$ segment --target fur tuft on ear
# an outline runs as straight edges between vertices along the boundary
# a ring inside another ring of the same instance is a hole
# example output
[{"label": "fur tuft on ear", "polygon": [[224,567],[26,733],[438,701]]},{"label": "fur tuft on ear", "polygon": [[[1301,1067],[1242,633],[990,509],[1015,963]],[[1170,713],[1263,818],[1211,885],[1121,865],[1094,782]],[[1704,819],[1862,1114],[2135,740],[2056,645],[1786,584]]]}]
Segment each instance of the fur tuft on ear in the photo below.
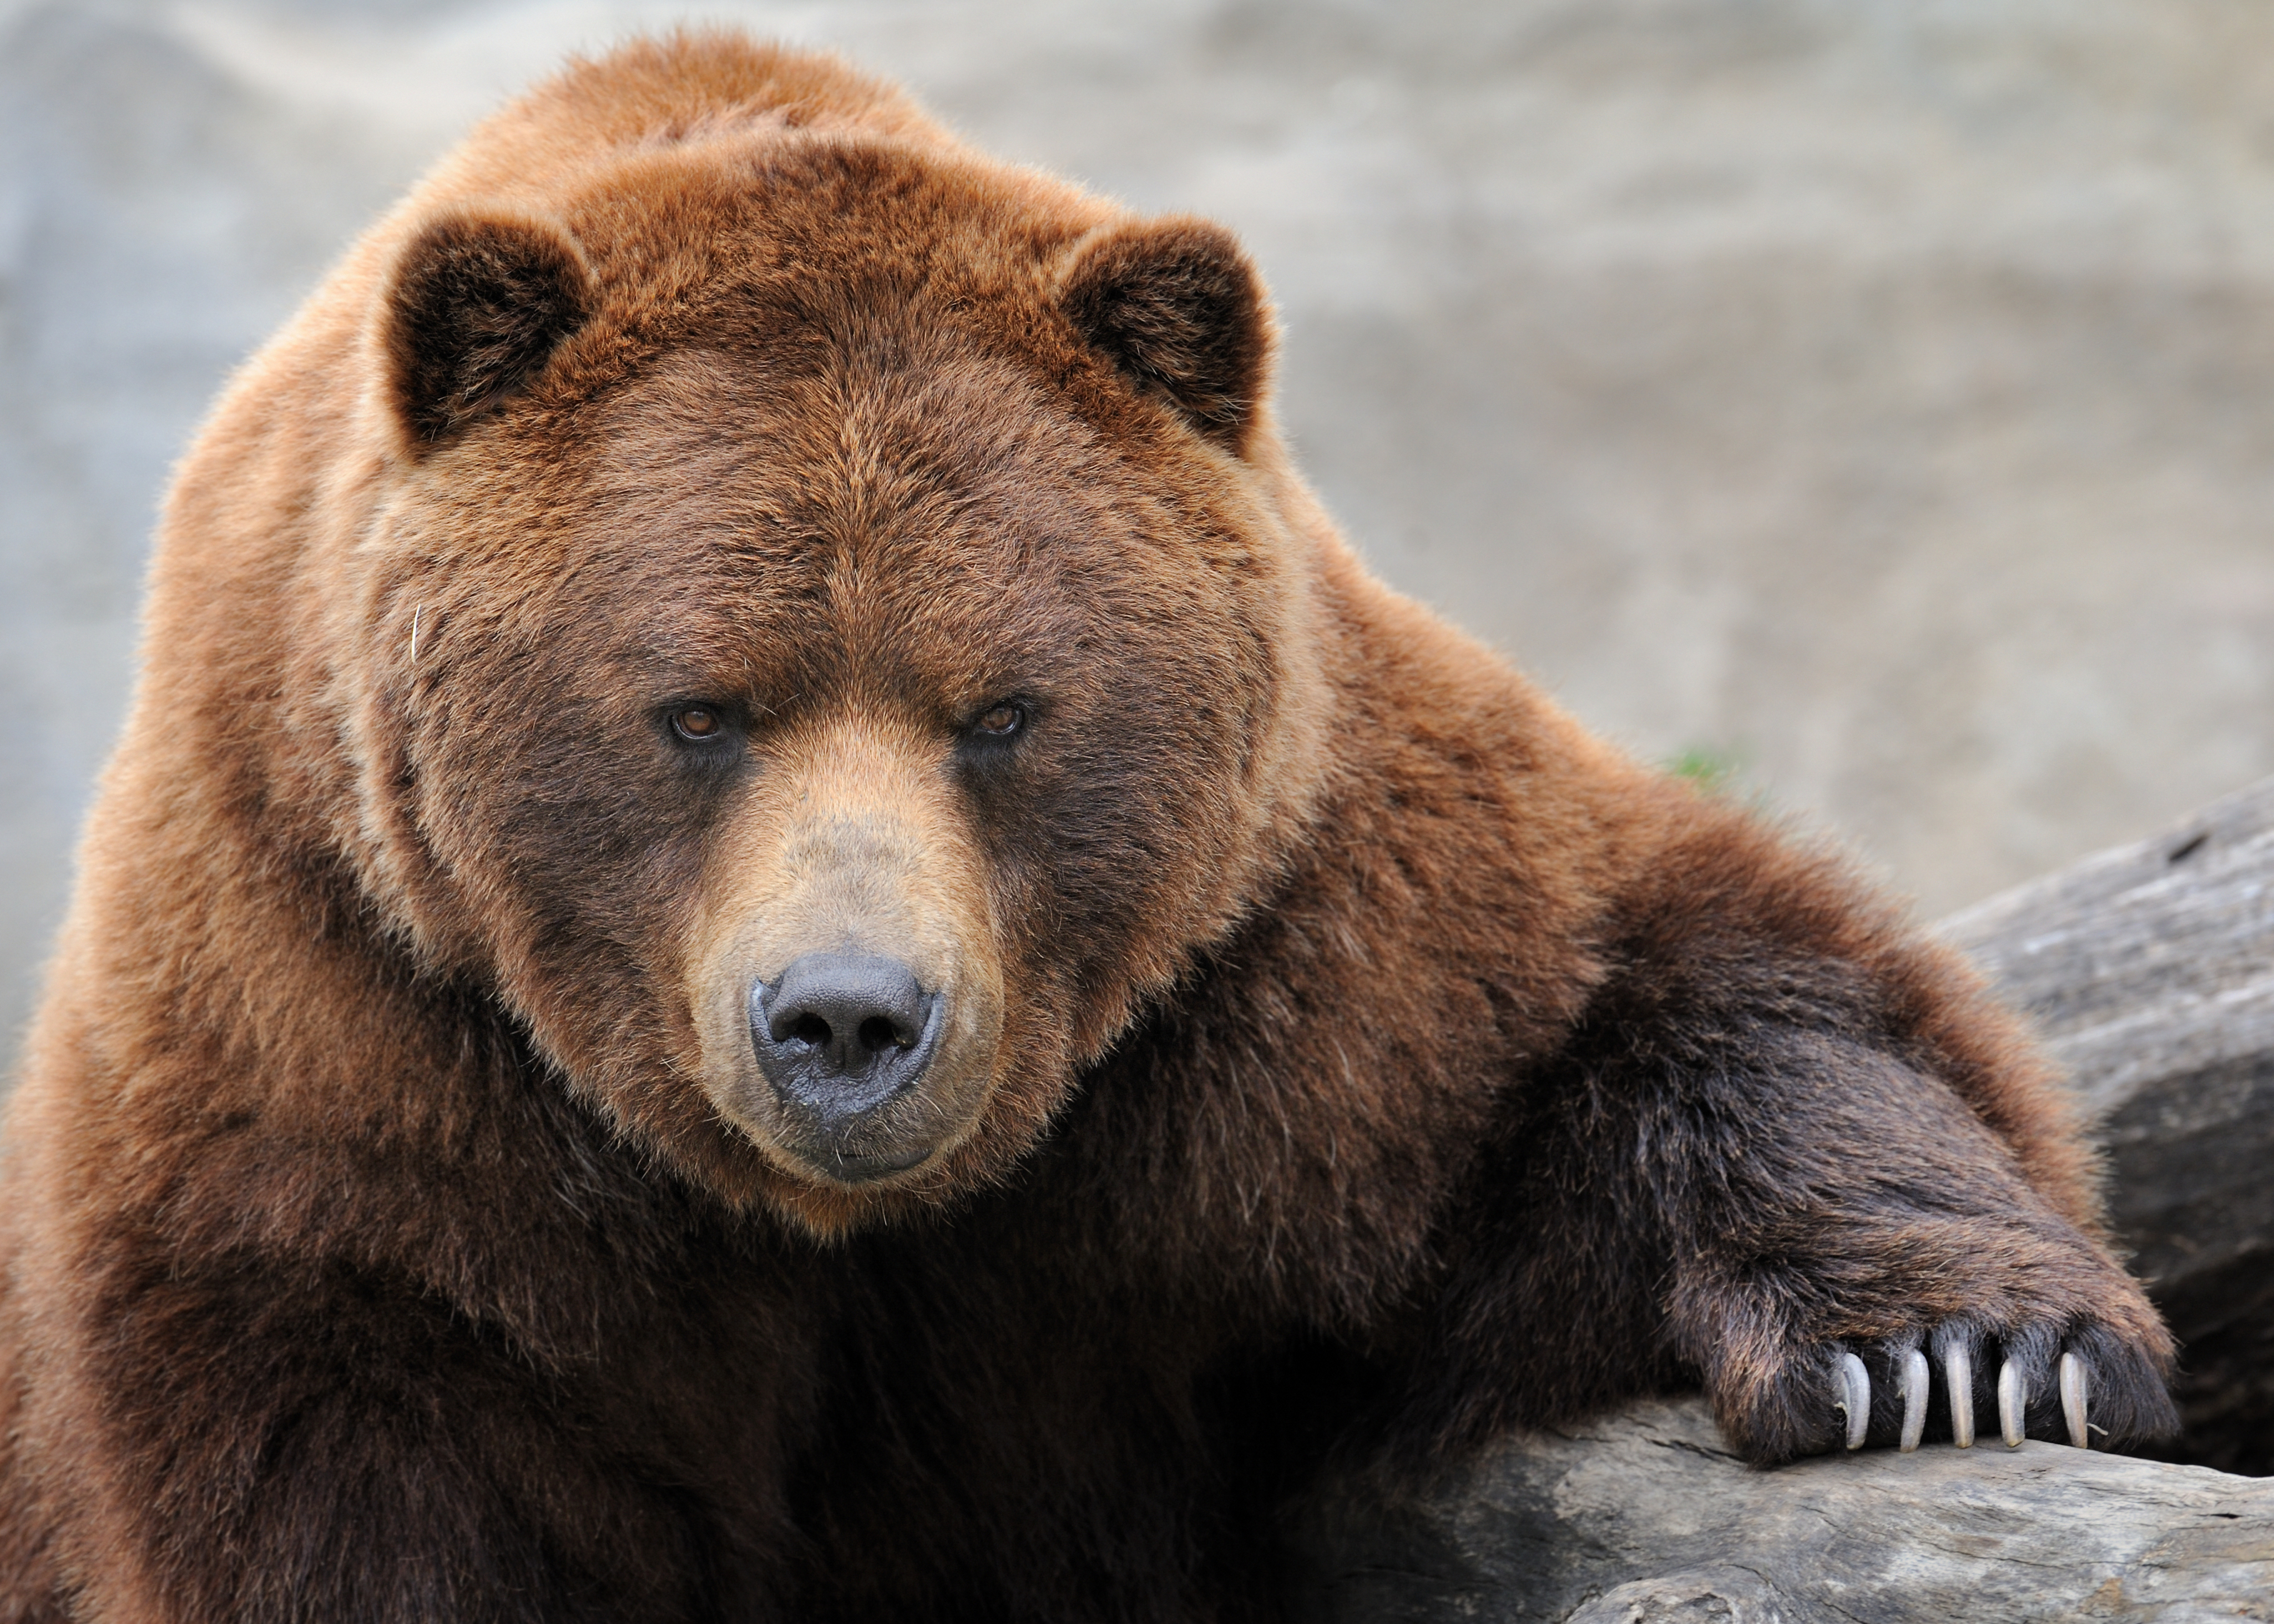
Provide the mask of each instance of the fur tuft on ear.
[{"label": "fur tuft on ear", "polygon": [[454,215],[425,226],[398,260],[386,303],[384,345],[395,408],[412,447],[423,452],[487,414],[533,378],[558,346],[588,320],[595,300],[590,276],[570,240],[559,229],[530,221]]},{"label": "fur tuft on ear", "polygon": [[1105,229],[1080,245],[1061,284],[1060,305],[1078,330],[1141,387],[1164,395],[1201,434],[1241,453],[1267,381],[1271,347],[1270,324],[1261,280],[1231,234],[1214,223],[1188,217]]}]

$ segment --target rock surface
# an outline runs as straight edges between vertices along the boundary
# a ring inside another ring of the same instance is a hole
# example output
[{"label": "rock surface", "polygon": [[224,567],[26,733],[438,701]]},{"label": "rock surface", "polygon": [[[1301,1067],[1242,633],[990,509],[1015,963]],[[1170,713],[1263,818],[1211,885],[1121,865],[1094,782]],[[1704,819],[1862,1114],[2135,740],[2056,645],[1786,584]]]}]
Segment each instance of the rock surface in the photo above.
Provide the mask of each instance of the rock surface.
[{"label": "rock surface", "polygon": [[13,1029],[64,891],[71,837],[124,700],[144,537],[163,475],[226,370],[287,313],[333,253],[473,117],[572,49],[695,11],[846,49],[911,85],[990,147],[1077,173],[1146,208],[1212,212],[1246,235],[1273,282],[1287,327],[1284,409],[1321,489],[1389,577],[1505,647],[1594,723],[1657,758],[1692,749],[1742,760],[1754,787],[1857,840],[1938,913],[2067,861],[2274,769],[2274,9],[2240,0],[0,0],[0,1030]]},{"label": "rock surface", "polygon": [[1931,1446],[1910,1456],[1880,1449],[1763,1472],[1728,1455],[1700,1400],[1649,1402],[1587,1426],[1509,1443],[1439,1492],[1381,1502],[1357,1493],[1316,1508],[1304,1535],[1321,1558],[1299,1615],[1314,1624],[1431,1624],[1458,1620],[1607,1624],[2064,1624],[2075,1620],[2274,1620],[2274,1482],[2028,1442],[2021,1447]]}]

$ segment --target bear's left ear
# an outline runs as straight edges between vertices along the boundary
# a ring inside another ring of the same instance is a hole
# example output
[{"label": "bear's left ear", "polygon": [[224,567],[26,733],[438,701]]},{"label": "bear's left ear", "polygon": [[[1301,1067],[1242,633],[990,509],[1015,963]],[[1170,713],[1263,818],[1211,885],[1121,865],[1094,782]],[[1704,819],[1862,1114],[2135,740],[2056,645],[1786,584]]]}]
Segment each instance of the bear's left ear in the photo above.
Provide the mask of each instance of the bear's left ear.
[{"label": "bear's left ear", "polygon": [[590,319],[595,302],[591,279],[570,239],[555,227],[527,220],[463,215],[445,217],[424,227],[396,261],[382,320],[384,352],[394,406],[414,453],[423,453],[490,412],[533,380],[554,350]]},{"label": "bear's left ear", "polygon": [[1271,347],[1270,321],[1261,280],[1231,234],[1214,223],[1188,217],[1107,228],[1080,245],[1060,284],[1060,305],[1078,331],[1140,386],[1165,396],[1202,435],[1240,454],[1267,384]]}]

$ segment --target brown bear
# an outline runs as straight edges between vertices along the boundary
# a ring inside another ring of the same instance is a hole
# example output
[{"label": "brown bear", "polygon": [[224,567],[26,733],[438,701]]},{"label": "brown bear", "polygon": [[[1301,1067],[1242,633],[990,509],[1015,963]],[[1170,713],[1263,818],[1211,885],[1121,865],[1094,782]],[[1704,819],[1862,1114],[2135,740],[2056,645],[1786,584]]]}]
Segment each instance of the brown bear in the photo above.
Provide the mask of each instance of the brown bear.
[{"label": "brown bear", "polygon": [[967,148],[897,93],[824,58],[693,34],[578,64],[486,124],[373,232],[221,401],[163,515],[136,705],[86,836],[79,886],[8,1121],[0,1351],[0,1590],[16,1620],[1237,1620],[1282,1613],[1274,1520],[1332,1456],[1416,1471],[1506,1429],[1701,1382],[1735,1446],[1760,1461],[1973,1431],[2118,1442],[2169,1428],[2167,1334],[2104,1242],[2087,1153],[2038,1055],[1967,971],[1830,859],[1596,743],[1494,657],[1366,574],[1292,469],[1268,405],[1273,325],[1255,271],[1218,227],[1150,218]]}]

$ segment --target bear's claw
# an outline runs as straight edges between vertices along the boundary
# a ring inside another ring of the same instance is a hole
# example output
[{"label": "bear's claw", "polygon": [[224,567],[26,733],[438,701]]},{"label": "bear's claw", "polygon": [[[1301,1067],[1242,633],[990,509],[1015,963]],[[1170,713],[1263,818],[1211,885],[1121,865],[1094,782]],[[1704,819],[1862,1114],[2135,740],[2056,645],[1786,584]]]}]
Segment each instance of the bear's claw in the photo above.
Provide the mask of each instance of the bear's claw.
[{"label": "bear's claw", "polygon": [[1904,1354],[1902,1377],[1904,1411],[1900,1443],[1901,1453],[1916,1452],[1924,1434],[1931,1384],[1931,1372],[1925,1354],[1915,1346]]},{"label": "bear's claw", "polygon": [[2090,1448],[2088,1424],[2088,1400],[2090,1375],[2090,1366],[2075,1353],[2063,1352],[2059,1364],[2059,1396],[2071,1445],[2079,1448]]},{"label": "bear's claw", "polygon": [[[1854,1352],[1842,1350],[1835,1356],[1833,1407],[1843,1415],[1845,1449],[1854,1451],[1865,1446],[1871,1415],[1871,1384],[1868,1367]],[[1927,1357],[1916,1344],[1893,1354],[1900,1376],[1902,1411],[1898,1448],[1903,1453],[1916,1452],[1924,1436],[1932,1383]],[[1961,1448],[1971,1447],[1975,1439],[1973,1349],[1963,1338],[1953,1338],[1943,1350],[1945,1380],[1951,1411],[1953,1441]],[[2089,1410],[2091,1369],[2084,1357],[2065,1350],[2058,1359],[2058,1391],[2068,1442],[2076,1448],[2090,1448]],[[2000,1434],[2007,1448],[2019,1448],[2026,1437],[2029,1386],[2022,1368],[2011,1357],[2002,1360],[1996,1386]]]},{"label": "bear's claw", "polygon": [[1945,1351],[1944,1358],[1946,1391],[1952,1413],[1953,1441],[1958,1448],[1970,1448],[1975,1442],[1972,1350],[1963,1340],[1954,1340]]},{"label": "bear's claw", "polygon": [[1871,1386],[1869,1373],[1862,1361],[1853,1352],[1841,1352],[1839,1363],[1840,1397],[1834,1406],[1846,1413],[1845,1447],[1850,1451],[1861,1448],[1864,1443],[1871,1417]]},{"label": "bear's claw", "polygon": [[2001,1437],[2008,1449],[2019,1448],[2025,1436],[2023,1412],[2027,1401],[2026,1389],[2012,1361],[2008,1359],[2002,1363],[1998,1380],[1997,1393]]}]

